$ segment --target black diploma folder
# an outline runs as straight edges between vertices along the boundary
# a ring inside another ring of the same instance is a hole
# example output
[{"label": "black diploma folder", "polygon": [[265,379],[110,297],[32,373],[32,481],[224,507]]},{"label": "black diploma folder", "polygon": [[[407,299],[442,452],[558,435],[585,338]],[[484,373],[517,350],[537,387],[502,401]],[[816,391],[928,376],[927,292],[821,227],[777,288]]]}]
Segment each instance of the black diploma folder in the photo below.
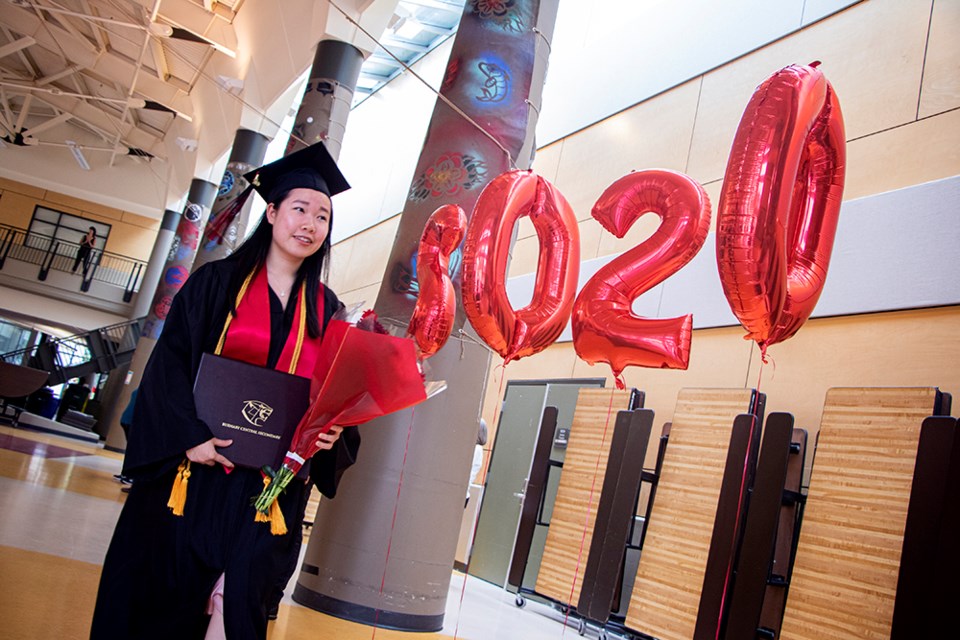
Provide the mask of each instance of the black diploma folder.
[{"label": "black diploma folder", "polygon": [[[217,438],[234,440],[231,445],[219,449],[224,456],[239,466],[257,468],[268,465],[275,469],[282,463],[298,424],[308,407],[310,386],[310,379],[204,352],[194,386],[194,397],[197,414]],[[306,477],[307,464],[297,477]]]}]

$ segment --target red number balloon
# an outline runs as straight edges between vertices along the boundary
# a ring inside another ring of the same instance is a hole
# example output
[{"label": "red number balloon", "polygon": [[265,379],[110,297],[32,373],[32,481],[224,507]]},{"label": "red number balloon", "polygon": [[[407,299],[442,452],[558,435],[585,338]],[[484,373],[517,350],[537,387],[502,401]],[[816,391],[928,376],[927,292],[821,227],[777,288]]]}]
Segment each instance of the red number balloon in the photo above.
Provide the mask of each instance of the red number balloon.
[{"label": "red number balloon", "polygon": [[734,139],[718,207],[717,258],[723,290],[732,310],[749,334],[745,338],[757,341],[764,357],[769,346],[792,337],[812,313],[824,285],[836,229],[843,189],[845,165],[845,139],[842,113],[833,88],[813,62],[811,66],[791,65],[773,74],[758,87],[747,106]]},{"label": "red number balloon", "polygon": [[711,210],[708,196],[698,183],[684,174],[666,170],[643,170],[620,178],[605,190],[593,208],[592,215],[606,229],[621,239],[636,220],[647,213],[654,213],[661,218],[660,226],[650,238],[602,267],[580,292],[574,307],[572,326],[575,351],[587,363],[608,362],[621,389],[623,384],[620,374],[626,366],[686,369],[689,363],[692,325],[692,315],[666,319],[647,319],[636,316],[631,310],[632,301],[686,265],[702,247],[709,231]]},{"label": "red number balloon", "polygon": [[[575,215],[564,197],[547,181],[529,171],[513,171],[502,174],[490,182],[480,195],[470,221],[464,243],[462,287],[462,301],[467,317],[479,336],[508,362],[539,352],[555,341],[568,321],[576,291],[579,268],[579,233]],[[514,311],[507,296],[504,280],[506,273],[513,227],[521,216],[529,216],[539,239],[539,258],[532,301],[524,308]]]},{"label": "red number balloon", "polygon": [[427,221],[419,244],[417,258],[417,278],[419,289],[417,301],[408,328],[408,333],[414,337],[424,358],[432,356],[445,344],[452,330],[456,312],[456,300],[454,288],[449,275],[449,258],[459,245],[464,235],[467,224],[465,214],[459,206],[448,204],[437,209]]}]

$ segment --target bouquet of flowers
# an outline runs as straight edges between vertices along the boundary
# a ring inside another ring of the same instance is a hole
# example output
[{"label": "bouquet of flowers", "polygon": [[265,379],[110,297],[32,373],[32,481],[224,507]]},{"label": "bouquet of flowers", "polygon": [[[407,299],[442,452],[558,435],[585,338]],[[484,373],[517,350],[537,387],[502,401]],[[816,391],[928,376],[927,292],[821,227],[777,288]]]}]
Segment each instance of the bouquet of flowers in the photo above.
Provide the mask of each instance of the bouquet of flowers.
[{"label": "bouquet of flowers", "polygon": [[355,325],[341,320],[331,320],[325,330],[311,383],[310,405],[297,427],[282,466],[275,472],[264,466],[265,486],[262,492],[254,501],[258,521],[271,521],[274,533],[285,532],[276,500],[308,459],[319,451],[318,436],[336,425],[356,425],[417,404],[428,397],[428,387],[424,381],[416,351],[416,345],[412,340],[389,335],[377,321],[373,311],[367,311]]}]

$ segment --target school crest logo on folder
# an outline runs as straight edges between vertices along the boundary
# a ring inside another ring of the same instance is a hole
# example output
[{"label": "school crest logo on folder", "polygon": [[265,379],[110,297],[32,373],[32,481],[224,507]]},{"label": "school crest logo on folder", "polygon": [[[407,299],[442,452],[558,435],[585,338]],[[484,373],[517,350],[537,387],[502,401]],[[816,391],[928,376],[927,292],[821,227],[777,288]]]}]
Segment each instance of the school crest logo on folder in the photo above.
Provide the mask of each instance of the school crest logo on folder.
[{"label": "school crest logo on folder", "polygon": [[247,400],[244,404],[242,412],[243,416],[251,425],[259,427],[263,425],[273,412],[273,408],[261,401],[257,400]]}]

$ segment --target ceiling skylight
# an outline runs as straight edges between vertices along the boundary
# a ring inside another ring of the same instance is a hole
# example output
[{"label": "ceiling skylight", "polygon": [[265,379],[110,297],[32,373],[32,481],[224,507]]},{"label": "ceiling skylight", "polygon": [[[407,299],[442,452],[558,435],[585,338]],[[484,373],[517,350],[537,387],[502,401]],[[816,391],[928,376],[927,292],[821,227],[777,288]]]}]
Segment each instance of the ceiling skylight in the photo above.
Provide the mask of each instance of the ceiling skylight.
[{"label": "ceiling skylight", "polygon": [[[465,0],[401,0],[387,28],[380,38],[380,44],[408,67],[438,46],[456,32],[463,10]],[[388,82],[402,73],[404,69],[403,65],[379,47],[362,65],[353,102],[355,106],[374,93]]]}]

